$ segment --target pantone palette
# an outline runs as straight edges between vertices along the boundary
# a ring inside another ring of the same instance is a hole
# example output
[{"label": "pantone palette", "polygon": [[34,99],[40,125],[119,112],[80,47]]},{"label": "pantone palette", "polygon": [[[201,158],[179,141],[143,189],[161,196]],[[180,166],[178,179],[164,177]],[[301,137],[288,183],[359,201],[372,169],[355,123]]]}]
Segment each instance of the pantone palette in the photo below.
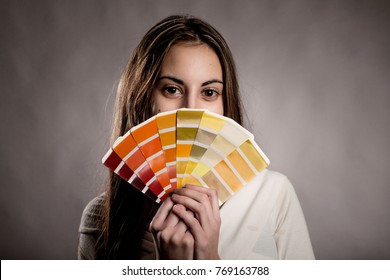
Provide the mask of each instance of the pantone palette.
[{"label": "pantone palette", "polygon": [[227,199],[244,186],[269,165],[269,160],[255,142],[252,134],[233,120],[229,118],[201,109],[180,109],[172,111],[161,113],[134,127],[124,135],[118,138],[102,159],[104,165],[149,197],[158,203],[165,200],[173,188],[180,188],[187,184],[192,184],[217,189],[220,203],[224,203]]}]

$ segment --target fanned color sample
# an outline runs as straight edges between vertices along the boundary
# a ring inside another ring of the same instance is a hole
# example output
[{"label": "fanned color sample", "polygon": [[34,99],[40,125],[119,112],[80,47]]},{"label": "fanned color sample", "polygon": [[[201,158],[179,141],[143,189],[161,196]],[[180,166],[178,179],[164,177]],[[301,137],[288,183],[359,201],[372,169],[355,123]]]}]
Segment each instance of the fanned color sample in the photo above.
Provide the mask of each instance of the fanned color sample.
[{"label": "fanned color sample", "polygon": [[190,156],[198,130],[199,124],[203,116],[204,110],[197,110],[181,109],[177,111],[177,131],[176,135],[177,139],[176,152],[176,159],[177,163],[176,167],[177,187],[181,187],[183,186],[182,182]]},{"label": "fanned color sample", "polygon": [[181,109],[172,111],[160,113],[135,127],[117,140],[102,159],[104,165],[150,198],[158,203],[165,200],[173,188],[179,188],[187,184],[192,184],[210,188],[215,188],[218,192],[220,203],[224,203],[230,197],[249,182],[259,173],[269,165],[269,160],[255,142],[252,134],[233,120],[206,110],[198,109]]},{"label": "fanned color sample", "polygon": [[171,111],[169,112],[161,113],[156,116],[156,120],[161,143],[165,159],[166,166],[168,170],[168,174],[170,181],[171,186],[176,189],[177,185],[176,172],[176,111]]}]

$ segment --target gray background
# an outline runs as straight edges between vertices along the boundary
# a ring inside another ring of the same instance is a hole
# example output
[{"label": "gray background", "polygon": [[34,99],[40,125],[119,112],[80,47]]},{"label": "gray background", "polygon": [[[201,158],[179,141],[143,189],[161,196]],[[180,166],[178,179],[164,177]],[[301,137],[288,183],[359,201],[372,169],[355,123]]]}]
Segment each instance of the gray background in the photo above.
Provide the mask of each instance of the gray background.
[{"label": "gray background", "polygon": [[255,133],[257,141],[272,161],[270,168],[286,174],[295,186],[306,217],[317,259],[390,259],[390,245],[389,203],[390,197],[390,125],[390,60],[390,6],[388,1],[147,1],[2,1],[0,5],[0,117],[1,121],[0,174],[1,178],[0,201],[0,258],[5,259],[76,259],[78,226],[82,209],[88,201],[100,192],[106,172],[99,162],[108,147],[115,87],[121,71],[133,49],[147,30],[160,19],[173,13],[188,13],[204,18],[222,33],[230,45],[237,64],[243,97],[247,110],[249,128]]}]

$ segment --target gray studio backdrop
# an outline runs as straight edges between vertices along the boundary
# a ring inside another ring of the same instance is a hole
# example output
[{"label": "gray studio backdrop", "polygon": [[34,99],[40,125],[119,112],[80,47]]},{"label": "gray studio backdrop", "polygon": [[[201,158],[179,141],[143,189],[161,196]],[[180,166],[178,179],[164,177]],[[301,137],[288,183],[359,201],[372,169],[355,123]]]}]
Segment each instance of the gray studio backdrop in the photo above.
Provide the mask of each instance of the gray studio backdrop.
[{"label": "gray studio backdrop", "polygon": [[222,33],[230,45],[237,64],[242,92],[248,115],[247,126],[255,135],[257,141],[272,161],[270,168],[286,174],[295,186],[306,217],[317,259],[390,259],[390,253],[390,182],[390,112],[390,41],[389,37],[390,7],[387,1],[145,1],[2,1],[0,5],[0,117],[1,121],[0,172],[1,179],[0,200],[0,258],[5,259],[75,259],[80,215],[87,202],[100,192],[105,173],[100,161],[108,146],[115,87],[122,68],[141,37],[155,22],[172,13],[188,13],[204,18]]}]

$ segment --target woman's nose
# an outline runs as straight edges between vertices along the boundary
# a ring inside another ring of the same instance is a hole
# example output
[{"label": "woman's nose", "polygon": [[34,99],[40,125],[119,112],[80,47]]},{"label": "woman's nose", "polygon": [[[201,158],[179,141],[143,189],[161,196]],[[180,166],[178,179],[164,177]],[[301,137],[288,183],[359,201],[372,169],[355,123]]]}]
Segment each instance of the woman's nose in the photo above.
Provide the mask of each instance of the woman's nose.
[{"label": "woman's nose", "polygon": [[191,109],[197,109],[199,104],[198,104],[196,96],[196,93],[192,92],[188,92],[190,93],[186,94],[185,100],[185,104],[184,104],[186,108]]}]

